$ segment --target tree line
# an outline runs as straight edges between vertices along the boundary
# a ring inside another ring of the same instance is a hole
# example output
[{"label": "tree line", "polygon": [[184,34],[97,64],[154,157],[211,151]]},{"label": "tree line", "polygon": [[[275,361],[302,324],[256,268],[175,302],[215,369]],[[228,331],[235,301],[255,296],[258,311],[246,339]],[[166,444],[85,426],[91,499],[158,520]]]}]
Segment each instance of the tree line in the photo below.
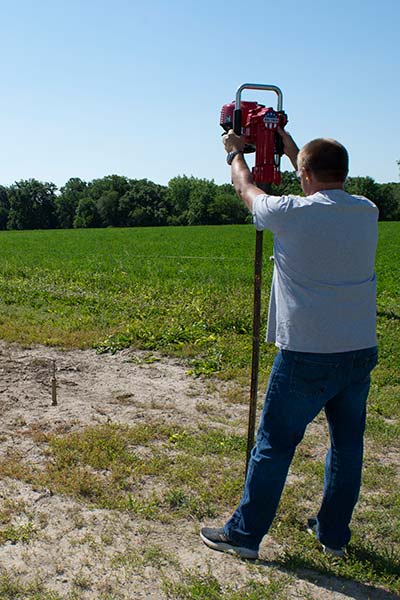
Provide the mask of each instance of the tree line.
[{"label": "tree line", "polygon": [[[0,230],[75,228],[126,227],[172,225],[238,224],[252,221],[248,211],[236,195],[233,186],[229,184],[218,185],[212,180],[183,176],[177,176],[170,180],[167,186],[160,185],[146,179],[132,179],[118,175],[110,175],[88,182],[73,177],[60,189],[53,183],[39,181],[35,179],[21,180],[9,186],[0,186]],[[346,190],[350,193],[366,196],[377,204],[380,211],[380,220],[400,220],[400,183],[379,184],[369,177],[350,177],[346,183]],[[301,194],[301,187],[294,173],[286,171],[282,175],[282,183],[278,186],[272,186],[271,193],[278,195],[287,194]]]}]

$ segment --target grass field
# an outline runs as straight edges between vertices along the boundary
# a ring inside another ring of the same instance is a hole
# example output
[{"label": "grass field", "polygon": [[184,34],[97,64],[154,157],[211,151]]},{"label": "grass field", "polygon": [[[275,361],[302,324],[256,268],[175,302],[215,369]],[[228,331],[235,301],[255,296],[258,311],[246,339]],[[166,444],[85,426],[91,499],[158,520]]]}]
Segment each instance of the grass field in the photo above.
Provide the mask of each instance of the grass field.
[{"label": "grass field", "polygon": [[[79,348],[94,347],[100,352],[114,352],[129,346],[183,357],[193,375],[215,376],[241,384],[248,383],[251,347],[254,232],[251,226],[204,227],[12,232],[0,232],[0,338],[25,344],[37,343]],[[305,498],[319,491],[323,468],[321,462],[310,459],[314,440],[310,439],[299,448],[292,468],[300,483],[283,496],[278,521],[271,530],[276,539],[289,541],[290,547],[281,563],[288,568],[309,568],[322,573],[339,576],[400,593],[400,494],[399,490],[400,408],[400,223],[380,223],[380,238],[377,261],[378,289],[378,326],[380,362],[374,373],[369,402],[364,490],[355,516],[350,556],[347,561],[323,561],[301,531],[297,513]],[[157,438],[173,444],[175,458],[159,454],[139,465],[138,473],[156,477],[168,472],[176,479],[161,503],[140,507],[150,518],[164,520],[167,512],[180,518],[203,519],[212,509],[214,516],[233,506],[240,492],[240,474],[244,437],[220,439],[210,425],[210,432],[182,429],[153,431],[140,442],[145,445]],[[121,494],[109,508],[136,511],[123,491],[132,477],[130,459],[125,450],[144,432],[127,429],[116,431],[110,428],[84,430],[81,436],[60,436],[48,440],[52,461],[44,480],[25,466],[0,465],[0,476],[10,475],[78,497],[79,492],[73,480],[68,488],[64,471],[78,465],[111,472],[111,482],[119,481]],[[217,581],[213,578],[198,580],[189,575],[179,589],[166,584],[171,598],[220,598]],[[205,500],[200,476],[203,468],[199,456],[209,459],[209,466],[217,481],[219,470],[228,482],[224,489],[210,489],[210,498]],[[272,252],[272,238],[265,233],[264,250],[263,320],[265,324],[272,263],[267,259]],[[264,385],[275,353],[275,348],[262,344],[260,385]],[[99,507],[112,498],[106,486],[92,493],[92,501]],[[185,473],[187,488],[183,493],[180,469]],[[96,449],[110,448],[104,457]],[[265,598],[249,592],[248,598]],[[93,489],[99,481],[93,478]]]},{"label": "grass field", "polygon": [[[235,369],[248,365],[252,310],[253,237],[249,227],[222,227],[123,229],[34,232],[4,232],[0,238],[0,338],[27,343],[36,342],[82,347],[96,345],[100,348],[114,350],[130,344],[151,350],[160,350],[195,357],[194,366],[199,372],[225,371],[228,376]],[[265,281],[267,285],[271,274],[271,265],[266,261]],[[270,253],[271,241],[267,239],[266,254]]]},{"label": "grass field", "polygon": [[[206,373],[218,372],[224,377],[247,375],[251,352],[252,303],[254,236],[251,225],[250,226],[205,227],[8,232],[0,233],[0,338],[29,344],[33,342],[70,347],[97,346],[99,350],[117,350],[127,345],[179,354],[191,358],[195,372]],[[400,267],[400,225],[396,223],[381,223],[377,263],[379,332],[382,368],[399,367],[398,354]],[[263,323],[265,322],[272,265],[268,258],[272,252],[272,237],[266,232],[265,239]],[[264,345],[262,364],[268,368],[274,354],[274,348]]]}]

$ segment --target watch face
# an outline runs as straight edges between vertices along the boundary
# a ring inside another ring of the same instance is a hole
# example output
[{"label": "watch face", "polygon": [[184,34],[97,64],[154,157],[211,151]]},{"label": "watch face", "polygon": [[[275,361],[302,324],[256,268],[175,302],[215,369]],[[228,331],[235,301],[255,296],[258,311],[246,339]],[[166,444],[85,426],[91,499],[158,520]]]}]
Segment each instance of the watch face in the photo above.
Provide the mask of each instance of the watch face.
[{"label": "watch face", "polygon": [[234,152],[229,152],[227,155],[227,162],[230,166],[234,158],[238,153],[237,151],[232,151]]}]

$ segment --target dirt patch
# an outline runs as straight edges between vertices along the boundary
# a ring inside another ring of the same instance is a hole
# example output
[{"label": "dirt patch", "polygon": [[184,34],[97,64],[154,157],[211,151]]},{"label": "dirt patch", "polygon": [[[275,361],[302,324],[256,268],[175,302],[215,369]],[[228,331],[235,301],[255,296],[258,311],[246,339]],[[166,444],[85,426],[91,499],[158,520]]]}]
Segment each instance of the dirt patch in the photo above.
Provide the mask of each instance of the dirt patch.
[{"label": "dirt patch", "polygon": [[[66,597],[71,592],[81,599],[159,599],[165,597],[162,587],[163,577],[179,577],[182,570],[191,569],[203,574],[210,573],[226,584],[244,583],[249,577],[267,583],[279,570],[273,562],[283,549],[268,535],[262,546],[263,563],[257,566],[208,550],[200,541],[198,535],[199,524],[189,520],[160,523],[117,511],[92,509],[70,498],[52,494],[49,490],[35,489],[30,485],[7,477],[0,481],[0,510],[12,501],[16,511],[13,526],[27,532],[27,538],[0,544],[0,574],[6,572],[27,582],[42,581],[46,587]],[[179,361],[141,352],[125,351],[115,355],[98,355],[93,351],[65,351],[44,347],[25,348],[0,342],[0,458],[16,451],[31,463],[41,464],[44,460],[42,445],[36,441],[35,432],[53,432],[64,433],[107,422],[131,425],[150,421],[192,427],[204,423],[242,433],[246,426],[248,408],[243,404],[224,401],[228,384],[212,383],[189,376],[185,365]],[[290,576],[287,585],[288,598],[319,598],[324,599],[365,598],[365,587],[319,576],[312,581],[300,573],[298,577]],[[53,364],[56,368],[57,390],[57,406],[52,406],[51,384]],[[384,592],[371,589],[368,597],[374,599],[391,597]]]}]

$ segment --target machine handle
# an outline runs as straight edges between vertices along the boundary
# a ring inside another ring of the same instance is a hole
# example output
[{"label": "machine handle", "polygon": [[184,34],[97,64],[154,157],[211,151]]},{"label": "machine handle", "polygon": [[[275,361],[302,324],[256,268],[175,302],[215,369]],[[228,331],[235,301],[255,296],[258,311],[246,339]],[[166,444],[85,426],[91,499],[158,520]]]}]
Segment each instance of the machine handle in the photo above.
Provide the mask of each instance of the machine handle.
[{"label": "machine handle", "polygon": [[239,104],[239,108],[235,108],[233,118],[233,125],[234,133],[239,136],[242,134],[242,111]]},{"label": "machine handle", "polygon": [[282,137],[280,136],[278,132],[276,132],[275,135],[275,149],[276,153],[274,155],[274,163],[275,165],[279,170],[280,166],[280,160],[282,156],[284,153],[284,145]]},{"label": "machine handle", "polygon": [[[242,133],[242,122],[241,99],[241,95],[243,90],[247,89],[269,91],[275,92],[277,96],[277,111],[282,111],[283,103],[283,93],[278,86],[267,84],[261,84],[245,83],[238,88],[236,92],[234,116],[233,121],[235,134],[240,136]],[[275,145],[276,153],[274,158],[275,164],[279,169],[280,159],[284,152],[283,141],[280,135],[276,133]],[[254,148],[245,148],[244,152],[254,151]]]},{"label": "machine handle", "polygon": [[235,106],[235,110],[240,109],[241,103],[241,95],[243,90],[246,89],[258,90],[271,91],[275,92],[277,96],[277,110],[281,112],[283,105],[283,94],[279,87],[273,85],[265,84],[261,84],[245,83],[240,86],[236,91]]}]

